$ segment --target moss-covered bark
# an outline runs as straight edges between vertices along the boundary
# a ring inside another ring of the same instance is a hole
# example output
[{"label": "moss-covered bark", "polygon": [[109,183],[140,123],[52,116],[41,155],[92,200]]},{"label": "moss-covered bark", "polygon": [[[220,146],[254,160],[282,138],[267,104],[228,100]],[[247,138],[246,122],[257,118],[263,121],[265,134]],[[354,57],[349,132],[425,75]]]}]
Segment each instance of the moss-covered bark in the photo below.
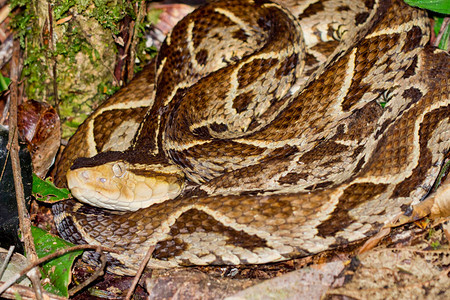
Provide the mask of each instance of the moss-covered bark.
[{"label": "moss-covered bark", "polygon": [[[138,43],[130,43],[136,34],[135,26],[141,26],[139,15],[142,3],[134,1],[86,0],[34,0],[29,2],[24,0],[16,0],[11,3],[13,7],[20,7],[20,11],[16,13],[13,24],[21,40],[21,45],[24,50],[24,68],[23,72],[26,96],[30,99],[47,102],[58,106],[63,124],[63,137],[69,137],[90,112],[108,95],[113,93],[121,84],[121,76],[124,72],[115,70],[118,62],[122,60],[132,52],[131,47]],[[127,69],[126,64],[122,63],[120,68]]]}]

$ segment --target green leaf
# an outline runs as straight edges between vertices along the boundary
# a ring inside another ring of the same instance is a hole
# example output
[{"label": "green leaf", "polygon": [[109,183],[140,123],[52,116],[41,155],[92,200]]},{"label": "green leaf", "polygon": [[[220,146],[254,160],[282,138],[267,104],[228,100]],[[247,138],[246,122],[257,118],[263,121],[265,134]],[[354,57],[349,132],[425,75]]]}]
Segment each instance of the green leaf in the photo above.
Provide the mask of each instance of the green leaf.
[{"label": "green leaf", "polygon": [[406,3],[410,5],[440,13],[445,14],[450,14],[450,1],[448,0],[405,0]]},{"label": "green leaf", "polygon": [[48,203],[56,202],[70,198],[70,194],[69,190],[57,188],[50,180],[43,180],[37,176],[38,175],[33,174],[33,178],[32,193],[36,200]]},{"label": "green leaf", "polygon": [[[50,292],[64,297],[68,297],[68,287],[71,277],[71,269],[75,258],[83,252],[81,249],[77,251],[69,252],[42,265],[41,269],[42,277],[44,278],[48,278],[48,280],[43,280],[43,287]],[[57,250],[73,246],[74,245],[50,234],[42,229],[32,226],[31,230],[34,240],[38,257],[41,258],[55,252]]]},{"label": "green leaf", "polygon": [[6,90],[8,90],[9,86],[9,83],[12,81],[9,78],[5,77],[4,78],[2,74],[1,73],[0,71],[0,92],[2,92]]}]

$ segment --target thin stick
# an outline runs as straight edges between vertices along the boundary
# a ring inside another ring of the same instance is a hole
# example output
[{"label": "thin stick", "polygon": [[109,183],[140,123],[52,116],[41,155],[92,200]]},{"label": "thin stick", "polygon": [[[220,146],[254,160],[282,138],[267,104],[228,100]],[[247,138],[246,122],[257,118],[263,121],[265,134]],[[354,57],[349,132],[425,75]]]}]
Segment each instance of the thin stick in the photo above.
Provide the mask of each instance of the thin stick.
[{"label": "thin stick", "polygon": [[128,58],[129,63],[127,69],[127,82],[131,81],[134,76],[134,70],[136,55],[136,46],[138,42],[138,35],[142,21],[146,14],[146,1],[143,0],[139,3],[135,2],[138,10],[139,11],[135,12],[137,16],[134,25],[130,27],[130,31],[129,35],[130,35],[129,41],[125,50],[125,54],[128,54],[129,50],[129,60]]},{"label": "thin stick", "polygon": [[[11,62],[11,96],[9,124],[9,136],[8,147],[10,152],[12,168],[14,180],[15,191],[17,203],[19,220],[19,225],[26,252],[28,256],[29,261],[33,262],[38,258],[34,247],[34,242],[31,233],[31,223],[28,212],[26,208],[21,172],[18,150],[19,150],[18,138],[17,117],[18,95],[18,82],[21,70],[19,62],[20,56],[20,47],[18,39],[13,41],[13,54]],[[42,299],[43,288],[40,283],[39,270],[30,272],[29,277],[33,284],[33,288],[35,289],[37,299]]]},{"label": "thin stick", "polygon": [[16,274],[2,285],[0,288],[0,295],[18,279],[24,275],[29,271],[39,265],[47,261],[55,258],[65,254],[69,252],[86,249],[91,249],[107,251],[107,252],[120,253],[116,250],[105,247],[97,245],[78,245],[75,246],[58,250],[53,253],[46,256],[37,260],[25,268],[19,273]]},{"label": "thin stick", "polygon": [[50,43],[50,47],[49,47],[51,52],[50,55],[52,61],[53,61],[52,65],[53,89],[54,104],[58,115],[60,115],[59,106],[58,90],[57,75],[57,62],[54,51],[53,30],[53,19],[51,6],[51,2],[52,1],[48,0],[48,6],[47,4],[48,12],[49,27]]},{"label": "thin stick", "polygon": [[103,275],[104,274],[104,270],[107,261],[106,256],[104,252],[100,252],[96,252],[101,254],[100,258],[101,264],[99,268],[86,280],[82,283],[76,286],[69,290],[69,295],[72,296],[90,284],[99,277]]},{"label": "thin stick", "polygon": [[0,269],[0,278],[2,278],[5,270],[6,270],[8,264],[10,260],[12,255],[15,248],[15,246],[13,245],[9,247],[9,250],[2,265]]},{"label": "thin stick", "polygon": [[148,262],[152,255],[155,248],[155,246],[151,246],[148,250],[146,255],[144,258],[144,259],[140,265],[139,269],[133,280],[133,281],[129,289],[125,299],[128,300],[130,300],[142,274]]},{"label": "thin stick", "polygon": [[131,74],[129,74],[129,65],[127,68],[127,62],[128,60],[128,64],[132,64],[133,57],[130,57],[129,52],[128,54],[129,50],[133,37],[134,27],[138,25],[137,24],[136,21],[131,20],[128,25],[129,26],[128,31],[128,39],[125,45],[124,50],[123,56],[125,61],[122,72],[121,73],[121,77],[124,83],[125,83],[129,82],[132,78],[134,74],[133,70]]},{"label": "thin stick", "polygon": [[449,26],[450,21],[450,17],[445,17],[441,25],[441,27],[439,32],[436,38],[433,46],[438,47],[442,38],[443,35],[446,27]]},{"label": "thin stick", "polygon": [[[13,299],[17,299],[17,294],[20,295],[21,299],[28,300],[28,299],[32,300],[36,299],[35,293],[34,293],[33,289],[27,286],[17,284],[10,287],[2,294],[2,298]],[[67,298],[55,295],[48,292],[44,292],[45,299],[54,300],[66,300]],[[0,284],[3,284],[5,282],[0,281]]]}]

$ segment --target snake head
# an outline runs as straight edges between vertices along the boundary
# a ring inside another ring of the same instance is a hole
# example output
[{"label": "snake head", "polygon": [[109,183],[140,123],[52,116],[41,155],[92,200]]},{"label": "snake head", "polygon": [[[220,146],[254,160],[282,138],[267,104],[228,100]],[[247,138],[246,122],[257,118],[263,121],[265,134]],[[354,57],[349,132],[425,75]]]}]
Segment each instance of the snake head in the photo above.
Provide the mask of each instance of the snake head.
[{"label": "snake head", "polygon": [[184,174],[178,167],[171,165],[162,165],[158,164],[152,165],[132,164],[125,161],[114,161],[99,165],[73,168],[67,172],[67,182],[73,196],[81,201],[94,206],[116,210],[127,211],[134,211],[174,198],[180,194],[184,185]]}]

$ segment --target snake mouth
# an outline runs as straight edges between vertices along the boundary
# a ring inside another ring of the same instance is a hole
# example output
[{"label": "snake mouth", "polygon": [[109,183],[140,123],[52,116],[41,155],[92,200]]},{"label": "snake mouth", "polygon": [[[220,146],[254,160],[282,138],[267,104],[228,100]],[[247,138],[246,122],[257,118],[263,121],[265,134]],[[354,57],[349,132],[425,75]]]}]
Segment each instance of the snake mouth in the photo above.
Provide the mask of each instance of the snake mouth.
[{"label": "snake mouth", "polygon": [[169,174],[160,173],[149,176],[138,175],[128,170],[126,164],[108,163],[101,166],[81,168],[67,171],[67,182],[73,196],[80,201],[94,206],[113,210],[128,211],[134,211],[175,198],[180,194],[184,186],[184,181],[180,177]]}]

